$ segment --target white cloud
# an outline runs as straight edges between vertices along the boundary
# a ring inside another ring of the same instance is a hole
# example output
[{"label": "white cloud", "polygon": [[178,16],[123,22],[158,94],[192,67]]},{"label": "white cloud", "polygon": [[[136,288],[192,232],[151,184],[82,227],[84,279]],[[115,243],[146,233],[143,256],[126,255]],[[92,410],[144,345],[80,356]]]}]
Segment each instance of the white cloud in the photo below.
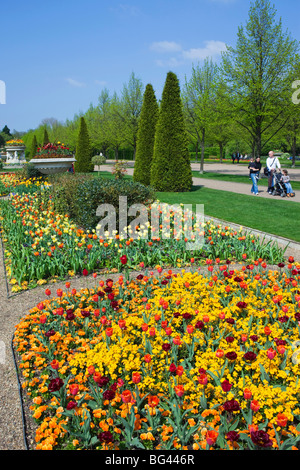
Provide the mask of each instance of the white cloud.
[{"label": "white cloud", "polygon": [[83,83],[78,81],[71,78],[66,78],[66,81],[71,85],[75,87],[83,87],[86,85]]},{"label": "white cloud", "polygon": [[150,49],[156,52],[161,53],[178,52],[182,50],[182,49],[181,45],[175,42],[171,41],[162,41],[158,42],[153,42],[150,47]]},{"label": "white cloud", "polygon": [[221,41],[209,40],[210,41],[205,41],[205,47],[199,48],[192,48],[188,50],[183,51],[183,57],[187,59],[196,60],[202,60],[206,58],[207,57],[214,57],[220,55],[222,51],[223,52],[226,51],[226,45],[225,43]]},{"label": "white cloud", "polygon": [[96,80],[94,81],[96,85],[104,86],[107,85],[107,82],[103,80]]},{"label": "white cloud", "polygon": [[156,65],[158,65],[160,67],[177,67],[183,64],[183,61],[181,60],[179,60],[175,57],[171,57],[171,58],[166,60],[162,60],[160,59],[156,60]]},{"label": "white cloud", "polygon": [[204,42],[203,47],[195,48],[185,49],[178,43],[173,41],[169,41],[153,42],[150,46],[150,50],[151,50],[159,54],[171,55],[164,59],[156,59],[155,64],[160,67],[177,67],[183,64],[188,61],[199,61],[203,60],[208,57],[215,58],[227,49],[226,44],[222,41],[212,40],[208,40]]}]

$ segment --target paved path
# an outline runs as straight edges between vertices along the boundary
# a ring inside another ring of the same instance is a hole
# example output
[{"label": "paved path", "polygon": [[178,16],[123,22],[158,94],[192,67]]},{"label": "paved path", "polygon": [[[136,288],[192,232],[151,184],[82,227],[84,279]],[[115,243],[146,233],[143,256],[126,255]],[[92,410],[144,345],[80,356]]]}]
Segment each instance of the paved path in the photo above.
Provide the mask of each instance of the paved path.
[{"label": "paved path", "polygon": [[[251,189],[252,183],[249,179],[247,166],[240,164],[229,164],[210,163],[205,165],[204,171],[211,172],[222,173],[225,175],[231,175],[233,174],[241,176],[245,176],[245,183],[236,183],[198,177],[193,177],[193,183],[194,185],[217,190],[229,191],[235,193],[249,195],[251,196]],[[258,184],[259,196],[253,196],[253,198],[261,197],[269,199],[283,200],[287,200],[291,202],[300,202],[300,192],[295,192],[295,197],[291,198],[282,198],[279,196],[272,196],[267,193],[267,187]],[[300,181],[300,168],[290,169],[289,173],[292,181]],[[101,167],[101,170],[111,171],[114,161],[107,161],[107,165]],[[191,166],[193,171],[198,171],[200,168],[200,164],[192,164]],[[128,169],[128,174],[133,175],[133,168],[131,165]]]}]

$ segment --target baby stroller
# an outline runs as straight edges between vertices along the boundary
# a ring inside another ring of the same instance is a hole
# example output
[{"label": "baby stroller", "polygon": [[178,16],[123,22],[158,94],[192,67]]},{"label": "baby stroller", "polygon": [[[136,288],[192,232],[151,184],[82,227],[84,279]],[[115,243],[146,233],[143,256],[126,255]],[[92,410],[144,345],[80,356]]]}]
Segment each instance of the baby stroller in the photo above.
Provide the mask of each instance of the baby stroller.
[{"label": "baby stroller", "polygon": [[284,183],[281,182],[282,174],[280,171],[274,173],[274,177],[273,181],[274,185],[272,194],[273,196],[277,196],[286,197],[287,195],[286,188],[284,184]]}]

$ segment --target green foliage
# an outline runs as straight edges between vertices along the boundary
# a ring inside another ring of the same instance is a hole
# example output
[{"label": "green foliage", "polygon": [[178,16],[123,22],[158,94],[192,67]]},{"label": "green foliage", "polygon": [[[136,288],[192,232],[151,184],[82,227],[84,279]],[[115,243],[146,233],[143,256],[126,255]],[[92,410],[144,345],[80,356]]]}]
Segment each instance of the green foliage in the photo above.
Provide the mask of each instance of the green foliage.
[{"label": "green foliage", "polygon": [[75,197],[78,185],[90,179],[95,176],[92,174],[87,174],[77,173],[73,174],[68,172],[63,173],[51,176],[49,180],[52,186],[51,191],[54,203],[55,209],[58,213],[64,214],[68,214],[72,218],[74,218],[76,213],[75,208],[76,204]]},{"label": "green foliage", "polygon": [[189,153],[188,148],[188,142],[184,119],[178,78],[172,71],[167,74],[165,85],[163,91],[161,104],[156,129],[154,149],[151,171],[151,185],[158,190],[163,191],[189,191],[192,186],[192,178]]},{"label": "green foliage", "polygon": [[31,146],[30,155],[30,159],[31,159],[36,155],[38,146],[36,135],[34,135],[33,138]]},{"label": "green foliage", "polygon": [[93,165],[100,166],[104,164],[105,164],[106,160],[105,156],[103,155],[97,155],[93,156],[91,160]]},{"label": "green foliage", "polygon": [[82,116],[80,119],[80,124],[77,142],[76,149],[76,153],[75,172],[88,172],[93,171],[93,166],[91,160],[92,156],[91,152],[90,139],[85,119]]},{"label": "green foliage", "polygon": [[139,123],[137,137],[136,156],[133,177],[134,181],[139,182],[145,185],[150,185],[151,166],[154,148],[155,132],[159,109],[155,94],[151,84],[147,84],[144,95],[142,108]]},{"label": "green foliage", "polygon": [[45,177],[38,169],[33,166],[35,165],[29,162],[25,164],[20,172],[20,177],[25,179],[38,178],[43,178]]},{"label": "green foliage", "polygon": [[77,224],[85,229],[94,229],[99,222],[99,218],[96,214],[96,210],[100,204],[112,204],[116,212],[117,222],[118,224],[119,202],[119,196],[126,196],[128,207],[134,204],[143,204],[147,205],[151,203],[155,200],[155,195],[152,188],[131,181],[96,178],[92,178],[91,180],[85,181],[78,185],[75,195],[74,204],[74,219]]},{"label": "green foliage", "polygon": [[127,172],[127,166],[128,168],[127,162],[123,161],[117,161],[114,165],[112,169],[112,174],[114,175],[115,179],[123,179]]},{"label": "green foliage", "polygon": [[49,137],[46,127],[44,130],[43,140],[43,144],[42,144],[43,146],[49,143],[50,141],[49,142]]}]

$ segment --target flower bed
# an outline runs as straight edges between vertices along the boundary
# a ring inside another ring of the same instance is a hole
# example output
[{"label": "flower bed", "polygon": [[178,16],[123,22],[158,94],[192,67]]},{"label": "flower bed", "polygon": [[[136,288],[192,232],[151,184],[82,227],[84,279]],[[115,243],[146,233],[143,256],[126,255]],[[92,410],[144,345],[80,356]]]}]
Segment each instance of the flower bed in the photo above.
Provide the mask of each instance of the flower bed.
[{"label": "flower bed", "polygon": [[95,281],[95,288],[77,291],[67,282],[65,292],[58,289],[54,298],[48,288],[45,292],[46,297],[16,327],[14,346],[20,356],[20,369],[24,380],[23,387],[32,401],[32,415],[37,424],[36,441],[37,449],[236,449],[295,449],[299,440],[300,348],[299,328],[300,320],[300,265],[292,263],[278,271],[265,271],[261,264],[245,266],[239,271],[233,271],[225,264],[206,276],[197,271],[153,276],[139,275],[128,283],[121,275],[115,283],[112,279]]},{"label": "flower bed", "polygon": [[32,194],[36,192],[40,189],[41,185],[47,186],[49,184],[41,178],[24,178],[19,176],[14,173],[4,173],[0,175],[0,196],[5,196],[11,193],[18,194],[27,194],[31,193]]},{"label": "flower bed", "polygon": [[62,143],[59,142],[55,143],[49,143],[41,147],[37,148],[37,152],[36,155],[30,160],[41,159],[65,158],[69,158],[73,157],[73,153],[70,151],[69,147],[66,146]]},{"label": "flower bed", "polygon": [[21,139],[12,139],[8,141],[5,144],[6,147],[25,147],[25,144],[23,140]]},{"label": "flower bed", "polygon": [[158,265],[180,267],[198,262],[213,261],[218,264],[222,262],[241,261],[258,262],[259,259],[275,264],[284,261],[284,251],[274,243],[263,243],[261,239],[251,234],[246,234],[241,230],[235,231],[228,227],[215,226],[210,220],[198,228],[203,233],[204,245],[200,250],[191,251],[187,246],[188,239],[182,237],[178,239],[173,237],[167,238],[162,233],[153,240],[150,225],[140,231],[147,230],[148,238],[143,237],[135,239],[130,236],[126,239],[122,239],[116,234],[106,239],[99,238],[94,230],[85,232],[77,227],[67,216],[55,212],[53,201],[46,190],[30,194],[13,195],[10,200],[1,201],[0,212],[2,231],[2,238],[5,244],[6,264],[8,275],[15,291],[46,282],[50,278],[54,279],[58,277],[62,279],[77,274],[81,274],[84,267],[90,272],[103,269],[118,272],[124,268],[120,260],[121,255],[127,257],[126,269],[138,269],[142,266],[149,267]]}]

